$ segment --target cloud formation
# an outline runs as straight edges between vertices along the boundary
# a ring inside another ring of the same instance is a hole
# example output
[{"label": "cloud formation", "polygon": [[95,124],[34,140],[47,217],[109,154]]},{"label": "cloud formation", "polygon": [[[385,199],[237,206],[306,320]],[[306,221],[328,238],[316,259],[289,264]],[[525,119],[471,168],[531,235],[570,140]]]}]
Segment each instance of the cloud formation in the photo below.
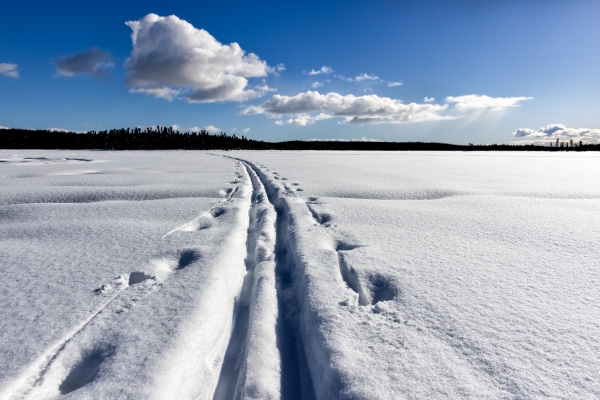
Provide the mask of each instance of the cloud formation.
[{"label": "cloud formation", "polygon": [[[249,106],[242,111],[243,115],[265,114],[270,117],[290,115],[295,117],[280,124],[307,126],[318,120],[316,115],[312,117],[304,115],[316,112],[322,112],[318,114],[344,118],[344,123],[362,124],[367,123],[392,123],[396,124],[412,122],[419,122],[453,119],[457,117],[440,115],[441,112],[447,109],[448,105],[420,104],[413,103],[405,104],[398,100],[385,97],[380,97],[374,94],[361,96],[347,95],[342,95],[332,92],[323,95],[313,90],[292,96],[275,95],[269,100],[258,106]],[[320,119],[326,119],[321,115]]]},{"label": "cloud formation", "polygon": [[82,51],[70,56],[65,56],[52,61],[57,69],[57,73],[62,76],[71,77],[78,73],[103,78],[107,78],[108,76],[106,69],[114,67],[113,58],[111,54],[102,50],[97,47],[91,49]]},{"label": "cloud formation", "polygon": [[312,89],[313,88],[318,88],[323,86],[324,84],[322,82],[316,81],[311,84]]},{"label": "cloud formation", "polygon": [[130,89],[129,92],[132,93],[141,93],[152,96],[158,98],[162,98],[171,101],[175,98],[181,93],[181,89],[175,89],[164,86],[163,87],[153,88],[143,89],[145,88],[135,89]]},{"label": "cloud formation", "polygon": [[367,73],[363,73],[363,74],[356,76],[355,79],[358,82],[367,80],[371,80],[378,81],[380,78],[378,76],[374,75],[368,75]]},{"label": "cloud formation", "polygon": [[505,98],[501,97],[494,98],[486,95],[466,95],[454,97],[452,96],[446,97],[445,101],[448,103],[455,103],[454,108],[460,111],[475,109],[487,109],[491,111],[501,111],[511,107],[519,107],[521,101],[524,101],[534,99],[531,97],[509,97]]},{"label": "cloud formation", "polygon": [[600,129],[580,128],[568,128],[564,125],[560,124],[551,124],[536,130],[525,128],[520,128],[512,133],[513,137],[536,139],[541,139],[542,142],[545,139],[552,141],[558,139],[571,139],[592,141],[596,142],[600,141]]},{"label": "cloud formation", "polygon": [[395,82],[389,81],[387,81],[387,86],[390,87],[402,86],[403,84],[403,82],[399,81]]},{"label": "cloud formation", "polygon": [[316,122],[322,120],[334,118],[334,116],[329,114],[320,113],[320,114],[313,116],[308,115],[310,114],[300,114],[292,118],[285,120],[279,120],[275,121],[275,125],[303,126],[307,126],[312,125]]},{"label": "cloud formation", "polygon": [[333,70],[331,67],[327,66],[323,66],[318,70],[311,69],[311,71],[307,74],[313,76],[314,75],[325,74],[329,74],[333,72]]},{"label": "cloud formation", "polygon": [[211,133],[215,133],[223,131],[221,129],[216,127],[212,125],[209,125],[203,128],[203,129],[208,132]]},{"label": "cloud formation", "polygon": [[[157,97],[170,98],[164,95],[164,88],[170,89],[173,96],[186,92],[188,101],[202,103],[234,101],[242,101],[262,96],[267,92],[274,90],[265,85],[248,88],[248,78],[263,77],[286,68],[281,64],[272,69],[254,53],[246,53],[236,42],[224,46],[205,30],[197,28],[174,15],[162,17],[152,13],[137,21],[129,21],[125,23],[133,30],[131,37],[133,45],[131,56],[127,59],[125,65],[130,70],[126,82],[137,90]],[[175,95],[174,90],[181,91]]]},{"label": "cloud formation", "polygon": [[243,134],[245,134],[249,132],[250,130],[250,128],[244,128],[242,131]]},{"label": "cloud formation", "polygon": [[430,98],[426,96],[425,96],[423,100],[423,101],[428,103],[436,101],[434,100],[436,99],[432,97]]},{"label": "cloud formation", "polygon": [[17,64],[5,63],[0,63],[0,75],[8,76],[9,77],[14,78],[18,78],[19,77],[18,66]]}]

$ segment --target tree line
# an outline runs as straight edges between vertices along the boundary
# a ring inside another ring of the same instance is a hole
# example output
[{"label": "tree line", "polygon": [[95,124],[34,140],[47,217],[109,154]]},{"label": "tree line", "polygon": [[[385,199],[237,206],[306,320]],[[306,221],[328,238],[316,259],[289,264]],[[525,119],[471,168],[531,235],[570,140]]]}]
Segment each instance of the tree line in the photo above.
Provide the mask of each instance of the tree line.
[{"label": "tree line", "polygon": [[253,140],[244,136],[228,135],[224,133],[211,134],[204,130],[197,132],[180,132],[170,127],[159,127],[137,128],[116,129],[83,133],[63,131],[12,129],[0,129],[0,149],[28,149],[117,150],[256,150],[336,150],[409,151],[443,150],[466,151],[600,151],[600,144],[590,144],[557,141],[555,145],[521,145],[515,144],[463,145],[429,142],[372,142],[350,141],[299,141],[269,142]]}]

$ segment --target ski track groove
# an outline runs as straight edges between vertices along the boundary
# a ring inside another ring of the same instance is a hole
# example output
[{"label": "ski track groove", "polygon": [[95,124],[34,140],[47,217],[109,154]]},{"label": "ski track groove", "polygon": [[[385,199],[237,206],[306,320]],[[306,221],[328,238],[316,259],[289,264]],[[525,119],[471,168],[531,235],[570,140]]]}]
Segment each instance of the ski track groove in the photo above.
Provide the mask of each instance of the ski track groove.
[{"label": "ski track groove", "polygon": [[[316,398],[312,380],[306,358],[302,335],[298,327],[298,314],[299,300],[296,296],[294,283],[292,278],[293,260],[288,254],[289,250],[287,234],[288,224],[288,217],[284,208],[279,202],[280,198],[277,194],[277,190],[268,180],[263,177],[265,173],[254,163],[245,160],[233,158],[243,164],[247,171],[251,170],[264,187],[268,200],[277,212],[276,227],[275,258],[275,267],[277,283],[277,298],[279,314],[277,321],[277,344],[281,359],[281,399],[294,399],[311,400]],[[291,194],[295,192],[286,190],[286,194]],[[280,179],[286,182],[285,176]],[[290,321],[289,315],[293,315]],[[260,166],[265,170],[265,166]]]},{"label": "ski track groove", "polygon": [[[229,342],[223,360],[218,382],[212,400],[222,400],[239,398],[237,391],[240,385],[243,360],[245,354],[250,320],[250,299],[254,290],[254,270],[256,266],[256,257],[255,253],[256,245],[256,198],[258,190],[254,178],[243,163],[252,185],[251,203],[249,209],[249,223],[246,240],[246,273],[240,295],[234,307],[233,318],[234,322]],[[229,198],[237,191],[236,187]]]}]

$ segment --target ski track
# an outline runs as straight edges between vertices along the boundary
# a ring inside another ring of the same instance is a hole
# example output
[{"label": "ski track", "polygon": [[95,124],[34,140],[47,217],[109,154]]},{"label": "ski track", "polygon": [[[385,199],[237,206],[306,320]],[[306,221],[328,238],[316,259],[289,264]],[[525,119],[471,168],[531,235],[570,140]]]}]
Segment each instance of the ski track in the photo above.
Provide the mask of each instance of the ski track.
[{"label": "ski track", "polygon": [[[274,207],[277,213],[275,225],[276,230],[275,253],[275,271],[277,291],[277,301],[278,315],[276,324],[277,346],[281,359],[281,390],[280,395],[282,399],[316,399],[314,388],[305,351],[304,342],[299,327],[300,302],[296,294],[297,288],[294,284],[293,273],[295,267],[288,238],[288,229],[289,219],[284,206],[281,202],[277,191],[264,176],[261,168],[266,170],[265,165],[255,164],[246,160],[239,160],[243,163],[247,170],[255,175],[265,189],[268,200]],[[299,188],[297,182],[293,187],[286,185],[284,195],[293,195]],[[278,172],[272,172],[275,179],[287,181],[287,178],[278,176]]]},{"label": "ski track", "polygon": [[[248,161],[227,157],[236,162],[235,180],[229,184],[243,184],[244,175],[238,171],[239,166],[244,169],[252,187],[246,242],[246,272],[241,291],[236,299],[232,316],[233,324],[228,345],[224,354],[217,384],[212,396],[213,400],[253,398],[275,398],[309,400],[316,398],[299,323],[300,304],[293,276],[294,264],[292,250],[288,242],[289,217],[277,189],[263,176],[265,166],[258,166]],[[99,296],[114,290],[113,294],[87,318],[56,344],[47,350],[0,398],[27,398],[44,383],[44,378],[52,369],[54,364],[83,331],[92,326],[97,317],[133,285],[150,280],[157,284],[157,277],[142,271],[134,271],[127,277],[120,276],[112,285],[105,284],[95,291]],[[97,350],[79,361],[62,381],[59,388],[61,395],[73,392],[89,382],[105,358],[111,356]],[[208,210],[196,218],[167,232],[162,240],[179,231],[188,232],[210,228],[215,219],[226,212],[224,207],[238,191],[239,185],[225,191],[225,199],[218,201]],[[352,278],[353,271],[344,260],[344,253],[360,246],[339,243],[336,248],[341,274],[348,287],[358,293],[362,302],[368,302],[356,278]],[[169,267],[173,273],[191,264],[199,257],[193,250],[183,249]],[[330,227],[331,215],[317,213],[310,204],[319,204],[317,198],[311,198],[306,203],[307,210],[319,225]],[[283,196],[293,195],[302,191],[297,182],[289,183],[287,179],[272,171],[274,179],[285,182]]]}]

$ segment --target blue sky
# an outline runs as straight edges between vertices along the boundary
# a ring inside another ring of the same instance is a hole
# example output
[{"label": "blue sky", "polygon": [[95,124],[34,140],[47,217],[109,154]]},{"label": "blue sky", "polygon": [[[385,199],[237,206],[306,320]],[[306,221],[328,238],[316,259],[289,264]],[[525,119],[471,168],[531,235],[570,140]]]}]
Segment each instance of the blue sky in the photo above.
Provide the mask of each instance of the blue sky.
[{"label": "blue sky", "polygon": [[[57,128],[81,131],[140,126],[177,126],[183,129],[212,127],[257,139],[274,141],[319,138],[431,141],[461,143],[543,142],[569,138],[600,141],[600,1],[477,0],[437,1],[305,1],[301,2],[243,1],[182,1],[142,2],[25,1],[4,3],[0,23],[0,127]],[[138,27],[137,44],[132,44],[132,27]]]}]

